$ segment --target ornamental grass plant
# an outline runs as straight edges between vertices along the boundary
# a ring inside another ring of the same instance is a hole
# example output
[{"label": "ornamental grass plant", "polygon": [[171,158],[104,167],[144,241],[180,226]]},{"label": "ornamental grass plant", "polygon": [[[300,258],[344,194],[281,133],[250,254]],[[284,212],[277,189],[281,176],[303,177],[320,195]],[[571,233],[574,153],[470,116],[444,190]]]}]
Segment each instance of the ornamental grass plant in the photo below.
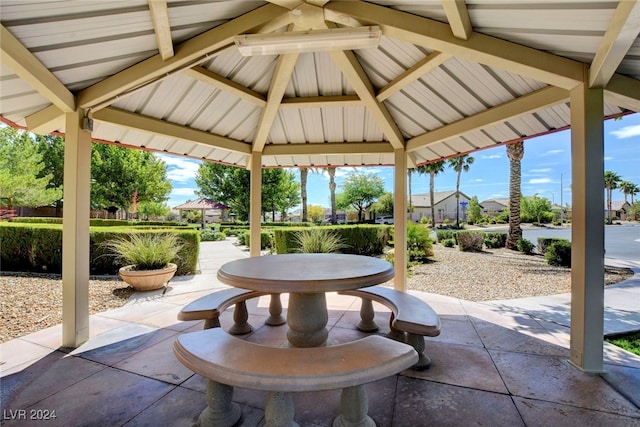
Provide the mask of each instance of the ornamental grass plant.
[{"label": "ornamental grass plant", "polygon": [[109,251],[123,266],[128,265],[134,265],[136,270],[152,270],[164,268],[177,259],[183,243],[179,237],[171,233],[131,233],[126,236],[105,242],[104,245]]},{"label": "ornamental grass plant", "polygon": [[336,253],[346,247],[341,238],[338,234],[330,230],[321,228],[309,228],[311,229],[299,231],[294,237],[297,247],[297,252],[304,253]]}]

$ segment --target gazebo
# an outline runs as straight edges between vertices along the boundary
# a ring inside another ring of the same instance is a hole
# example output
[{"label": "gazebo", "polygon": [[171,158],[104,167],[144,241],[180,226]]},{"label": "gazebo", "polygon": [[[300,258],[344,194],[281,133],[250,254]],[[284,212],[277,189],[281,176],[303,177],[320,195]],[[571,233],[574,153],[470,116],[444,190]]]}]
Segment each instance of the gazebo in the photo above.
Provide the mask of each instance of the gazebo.
[{"label": "gazebo", "polygon": [[[343,1],[313,0],[222,1],[129,0],[120,2],[47,2],[3,1],[1,18],[1,118],[5,123],[40,133],[63,132],[66,140],[65,156],[63,266],[64,300],[63,345],[75,348],[88,338],[88,302],[90,147],[92,142],[115,144],[242,167],[251,170],[251,241],[260,240],[261,169],[269,167],[332,167],[350,165],[393,165],[395,169],[395,246],[406,247],[407,168],[572,127],[572,283],[571,363],[588,372],[602,371],[604,239],[603,184],[603,119],[640,111],[640,3],[634,0],[564,1],[425,0]],[[399,267],[394,287],[405,290],[405,270]],[[407,264],[405,251],[395,251],[395,266]],[[252,256],[258,255],[259,245],[252,245]]]},{"label": "gazebo", "polygon": [[201,197],[194,201],[188,201],[173,208],[178,211],[181,219],[183,210],[199,210],[201,214],[201,221],[203,230],[205,226],[205,217],[206,211],[210,210],[214,210],[221,211],[221,218],[226,220],[227,213],[230,208],[223,204],[217,202],[209,198]]}]

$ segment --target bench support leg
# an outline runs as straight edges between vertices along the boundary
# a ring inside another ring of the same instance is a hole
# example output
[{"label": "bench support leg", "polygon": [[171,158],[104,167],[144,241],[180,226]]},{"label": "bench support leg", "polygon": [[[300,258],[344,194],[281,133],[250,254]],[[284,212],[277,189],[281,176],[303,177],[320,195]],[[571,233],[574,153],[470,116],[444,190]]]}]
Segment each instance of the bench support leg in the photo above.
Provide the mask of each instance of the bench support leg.
[{"label": "bench support leg", "polygon": [[208,329],[220,327],[220,324],[219,319],[217,316],[216,318],[210,319],[205,319],[204,326],[203,330],[204,329]]},{"label": "bench support leg", "polygon": [[282,325],[286,323],[286,319],[282,315],[282,305],[280,297],[280,294],[274,293],[276,294],[271,294],[269,309],[270,316],[266,319],[265,324],[272,326],[278,326]]},{"label": "bench support leg", "polygon": [[207,407],[201,413],[196,424],[200,427],[230,427],[236,424],[242,416],[242,412],[239,406],[232,402],[233,392],[233,387],[210,380],[207,387]]},{"label": "bench support leg", "polygon": [[367,415],[368,409],[368,399],[364,385],[344,388],[341,395],[341,413],[333,420],[332,427],[376,427],[375,422]]},{"label": "bench support leg", "polygon": [[411,345],[415,349],[418,354],[419,358],[418,362],[412,366],[412,369],[417,370],[423,370],[429,367],[431,362],[430,358],[425,354],[425,342],[423,336],[410,333],[407,333],[407,344]]},{"label": "bench support leg", "polygon": [[236,303],[233,314],[234,324],[229,330],[229,333],[233,335],[241,335],[250,333],[254,329],[248,322],[248,317],[249,317],[247,308],[245,300],[240,302]]},{"label": "bench support leg", "polygon": [[265,427],[298,427],[298,424],[294,420],[294,408],[293,399],[291,393],[281,392],[270,392],[265,408]]},{"label": "bench support leg", "polygon": [[379,327],[374,320],[375,313],[373,308],[373,304],[371,299],[363,298],[361,300],[361,307],[360,311],[361,321],[355,326],[359,331],[366,332],[373,332],[378,331]]}]

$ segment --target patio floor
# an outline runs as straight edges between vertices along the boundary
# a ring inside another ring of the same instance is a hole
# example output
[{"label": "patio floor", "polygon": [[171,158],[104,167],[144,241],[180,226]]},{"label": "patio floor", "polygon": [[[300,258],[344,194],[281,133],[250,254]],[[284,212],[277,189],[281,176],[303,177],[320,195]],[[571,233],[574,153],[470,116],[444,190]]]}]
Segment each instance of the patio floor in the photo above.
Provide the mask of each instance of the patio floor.
[{"label": "patio floor", "polygon": [[[426,339],[426,350],[432,359],[432,367],[422,372],[407,370],[398,375],[367,385],[370,415],[379,426],[521,426],[640,426],[640,358],[605,343],[605,374],[585,374],[569,364],[569,330],[561,315],[567,302],[559,298],[547,300],[556,306],[545,305],[552,316],[544,316],[545,301],[515,305],[504,301],[497,303],[474,303],[427,293],[414,293],[429,302],[442,319],[442,335]],[[202,243],[200,265],[202,274],[174,279],[165,293],[157,292],[138,294],[124,307],[93,315],[90,320],[91,340],[75,350],[61,348],[61,325],[52,327],[0,345],[1,405],[4,426],[31,425],[55,411],[55,418],[46,425],[83,426],[190,426],[205,406],[206,381],[183,366],[173,355],[172,346],[178,334],[202,329],[202,322],[180,322],[176,315],[185,304],[224,285],[216,280],[215,273],[222,263],[248,255],[228,242]],[[302,426],[328,426],[339,411],[340,391],[295,394],[295,419]],[[353,326],[359,317],[359,302],[356,298],[332,294],[328,297],[330,341],[342,342],[363,336]],[[630,283],[620,287],[618,296],[607,301],[636,301],[612,314],[608,303],[607,327],[615,329],[639,330],[638,298],[639,282],[637,274]],[[256,329],[247,339],[258,342],[276,344],[285,341],[285,327],[264,326],[269,300],[265,297],[249,301],[250,322]],[[265,393],[236,388],[234,399],[243,409],[242,426],[258,426],[263,422]],[[376,304],[376,318],[383,334],[387,332],[388,310]],[[232,314],[228,310],[220,320],[224,329],[232,325]]]}]

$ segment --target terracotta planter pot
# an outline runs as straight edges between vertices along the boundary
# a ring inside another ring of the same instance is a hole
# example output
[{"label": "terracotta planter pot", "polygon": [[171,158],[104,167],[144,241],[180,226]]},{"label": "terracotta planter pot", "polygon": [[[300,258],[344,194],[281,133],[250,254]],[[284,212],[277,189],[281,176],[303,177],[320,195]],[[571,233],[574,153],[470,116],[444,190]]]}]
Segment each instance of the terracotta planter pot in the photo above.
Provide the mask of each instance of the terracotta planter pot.
[{"label": "terracotta planter pot", "polygon": [[126,266],[119,269],[119,275],[124,281],[138,291],[148,291],[158,289],[164,287],[175,274],[177,268],[177,264],[170,263],[167,268],[152,270],[135,270],[133,265]]}]

